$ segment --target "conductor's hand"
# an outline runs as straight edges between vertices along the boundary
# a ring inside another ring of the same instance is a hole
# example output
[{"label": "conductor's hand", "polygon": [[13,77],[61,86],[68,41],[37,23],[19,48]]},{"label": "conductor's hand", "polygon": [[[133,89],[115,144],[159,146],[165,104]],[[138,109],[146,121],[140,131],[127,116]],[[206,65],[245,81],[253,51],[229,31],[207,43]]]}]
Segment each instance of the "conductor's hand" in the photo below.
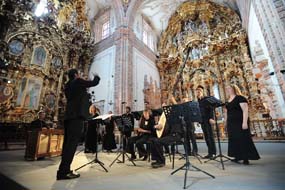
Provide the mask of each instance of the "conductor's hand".
[{"label": "conductor's hand", "polygon": [[209,119],[209,123],[212,125],[214,125],[215,124],[215,120],[211,119]]}]

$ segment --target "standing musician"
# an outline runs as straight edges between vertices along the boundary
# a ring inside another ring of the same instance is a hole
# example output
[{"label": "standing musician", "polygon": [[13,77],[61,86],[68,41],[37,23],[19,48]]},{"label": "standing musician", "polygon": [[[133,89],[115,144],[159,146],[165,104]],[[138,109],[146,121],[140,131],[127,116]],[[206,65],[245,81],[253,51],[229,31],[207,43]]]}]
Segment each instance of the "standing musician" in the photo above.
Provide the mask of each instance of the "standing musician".
[{"label": "standing musician", "polygon": [[94,153],[98,150],[96,150],[97,144],[97,132],[99,125],[97,121],[93,119],[100,115],[100,111],[95,105],[91,105],[89,109],[89,112],[92,116],[92,120],[91,118],[88,122],[88,126],[86,134],[85,147],[84,153]]},{"label": "standing musician", "polygon": [[[104,121],[105,127],[105,134],[103,140],[103,149],[104,149],[108,152],[112,152],[112,149],[116,149],[117,148],[115,140],[114,130],[115,126],[115,122],[113,117],[110,117]],[[108,114],[112,114],[112,111],[109,111]]]},{"label": "standing musician", "polygon": [[123,132],[123,136],[124,134],[126,138],[123,138],[123,147],[126,147],[127,141],[130,136],[131,138],[131,134],[134,129],[134,117],[132,113],[131,112],[131,108],[128,106],[126,106],[126,113],[122,115],[124,116],[122,117],[125,117],[129,119],[131,124],[131,126],[124,126],[124,128],[122,132]]},{"label": "standing musician", "polygon": [[207,155],[203,158],[207,159],[211,159],[216,153],[216,149],[214,137],[213,132],[212,125],[215,124],[214,115],[213,116],[214,111],[210,104],[206,99],[206,97],[204,97],[204,87],[200,85],[196,88],[196,94],[199,104],[201,114],[202,118],[202,122],[201,124],[205,139],[208,149],[208,155]]},{"label": "standing musician", "polygon": [[139,158],[144,157],[143,160],[147,160],[147,152],[144,146],[144,144],[148,142],[151,138],[155,137],[155,131],[154,127],[155,123],[154,117],[153,117],[151,112],[149,109],[145,109],[147,110],[144,110],[140,120],[140,122],[138,130],[138,136],[136,136],[129,138],[127,148],[127,152],[131,154],[131,156],[130,160],[132,160],[136,159],[134,148],[134,145],[135,143],[139,153]]}]

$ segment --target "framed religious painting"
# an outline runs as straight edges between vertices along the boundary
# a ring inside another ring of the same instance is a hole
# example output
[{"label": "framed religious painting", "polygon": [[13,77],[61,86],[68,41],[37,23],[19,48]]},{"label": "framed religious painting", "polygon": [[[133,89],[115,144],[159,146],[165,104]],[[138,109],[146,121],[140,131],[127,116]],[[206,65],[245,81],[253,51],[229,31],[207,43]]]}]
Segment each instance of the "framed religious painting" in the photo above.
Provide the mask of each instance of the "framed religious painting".
[{"label": "framed religious painting", "polygon": [[53,57],[52,62],[51,63],[53,68],[56,69],[61,69],[62,67],[62,61],[60,57]]},{"label": "framed religious painting", "polygon": [[19,107],[34,110],[38,109],[41,93],[43,81],[41,78],[32,76],[28,76],[23,78],[19,85],[18,96],[17,95],[16,106]]},{"label": "framed religious painting", "polygon": [[45,48],[42,46],[37,46],[36,48],[35,46],[32,56],[31,63],[32,65],[36,65],[42,67],[44,67],[46,62],[47,57],[47,53]]},{"label": "framed religious painting", "polygon": [[13,91],[12,87],[10,86],[8,82],[0,80],[0,105],[3,104],[5,104],[11,100],[14,94]]},{"label": "framed religious painting", "polygon": [[49,94],[45,96],[45,103],[48,109],[50,110],[54,110],[56,102],[56,97],[54,93],[49,93]]},{"label": "framed religious painting", "polygon": [[12,40],[9,44],[9,52],[14,55],[18,56],[22,54],[24,50],[24,45],[21,41],[17,40]]}]

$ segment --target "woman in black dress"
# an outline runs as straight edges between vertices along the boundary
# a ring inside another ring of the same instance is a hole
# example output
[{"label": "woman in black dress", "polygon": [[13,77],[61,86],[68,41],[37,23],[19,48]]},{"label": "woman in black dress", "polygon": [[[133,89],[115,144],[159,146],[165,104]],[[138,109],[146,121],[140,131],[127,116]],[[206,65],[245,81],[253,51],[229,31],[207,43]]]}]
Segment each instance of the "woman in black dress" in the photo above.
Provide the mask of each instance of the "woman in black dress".
[{"label": "woman in black dress", "polygon": [[[103,140],[103,149],[104,149],[108,152],[112,152],[112,149],[116,149],[117,147],[116,145],[114,131],[115,126],[114,122],[115,123],[113,118],[111,117],[107,119],[106,119],[104,123],[105,123],[105,134]],[[111,110],[108,114],[112,114]]]},{"label": "woman in black dress", "polygon": [[[97,146],[97,137],[98,139],[97,128],[99,127],[97,121],[95,120],[90,119],[88,122],[87,133],[86,131],[85,149],[84,153],[94,153],[98,150],[96,150]],[[90,106],[90,107],[89,111],[92,116],[92,118],[99,116],[100,111],[94,105]]]},{"label": "woman in black dress", "polygon": [[258,153],[252,140],[250,131],[248,115],[248,104],[246,98],[242,96],[239,88],[235,85],[230,85],[225,88],[229,97],[228,102],[226,105],[225,114],[225,121],[227,128],[229,142],[228,145],[228,156],[234,157],[234,162],[239,162],[237,161],[243,160],[243,164],[248,165],[250,160],[257,160],[261,158]]}]

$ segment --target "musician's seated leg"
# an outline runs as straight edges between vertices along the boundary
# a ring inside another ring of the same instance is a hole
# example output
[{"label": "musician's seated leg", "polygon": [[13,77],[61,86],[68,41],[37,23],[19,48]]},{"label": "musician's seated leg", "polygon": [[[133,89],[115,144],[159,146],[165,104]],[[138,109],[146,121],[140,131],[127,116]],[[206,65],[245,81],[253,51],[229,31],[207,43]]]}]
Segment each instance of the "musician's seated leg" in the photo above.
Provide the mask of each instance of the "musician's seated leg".
[{"label": "musician's seated leg", "polygon": [[163,146],[167,146],[172,143],[180,140],[182,138],[178,135],[171,135],[160,138],[153,140],[152,152],[153,150],[154,154],[157,154],[156,162],[152,163],[152,167],[154,168],[163,167],[165,164],[165,158],[163,154]]},{"label": "musician's seated leg", "polygon": [[140,158],[143,157],[145,158],[142,160],[146,160],[147,158],[147,152],[144,146],[145,143],[146,145],[147,141],[148,143],[149,137],[148,135],[142,135],[144,136],[140,136],[142,137],[136,141],[136,146],[138,150],[139,156]]},{"label": "musician's seated leg", "polygon": [[151,149],[152,155],[152,159],[156,161],[152,163],[152,167],[154,168],[163,167],[165,164],[165,157],[163,155],[163,146],[160,142],[158,138],[154,138],[156,139],[152,139],[152,144]]},{"label": "musician's seated leg", "polygon": [[134,146],[136,142],[140,137],[138,136],[133,136],[135,137],[130,137],[128,140],[128,142],[126,148],[126,152],[130,154],[131,154],[131,160],[137,159],[136,158],[135,153]]}]

